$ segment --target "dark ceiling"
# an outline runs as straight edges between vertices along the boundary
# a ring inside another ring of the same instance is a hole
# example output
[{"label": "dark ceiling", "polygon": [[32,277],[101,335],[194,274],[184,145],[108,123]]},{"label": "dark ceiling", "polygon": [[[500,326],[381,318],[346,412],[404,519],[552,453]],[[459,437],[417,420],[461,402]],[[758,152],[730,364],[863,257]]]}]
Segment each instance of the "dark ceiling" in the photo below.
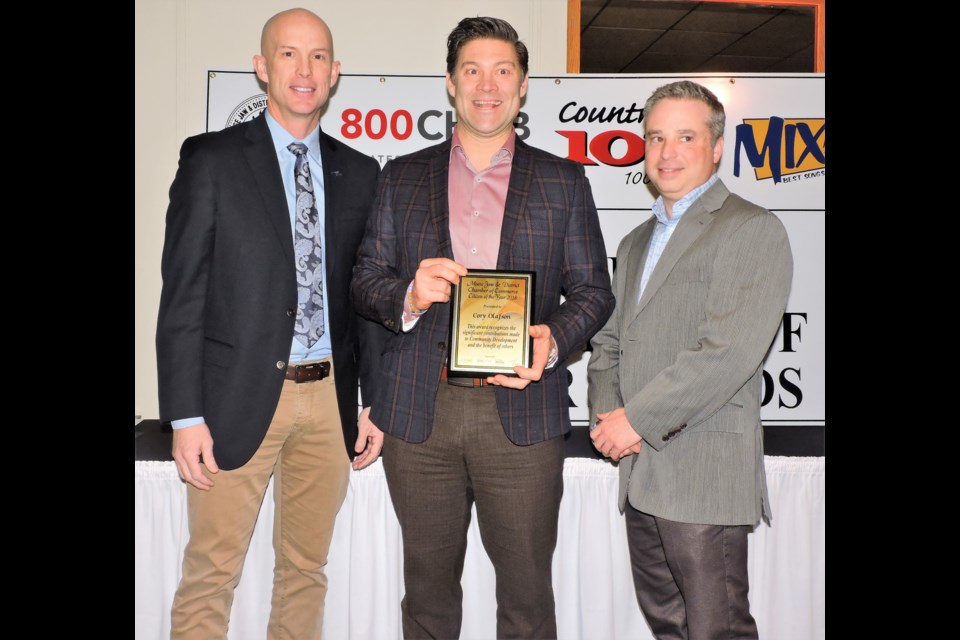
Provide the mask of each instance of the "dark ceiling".
[{"label": "dark ceiling", "polygon": [[814,8],[765,6],[703,2],[676,2],[671,0],[581,0],[581,73],[594,73],[791,72],[814,72]]}]

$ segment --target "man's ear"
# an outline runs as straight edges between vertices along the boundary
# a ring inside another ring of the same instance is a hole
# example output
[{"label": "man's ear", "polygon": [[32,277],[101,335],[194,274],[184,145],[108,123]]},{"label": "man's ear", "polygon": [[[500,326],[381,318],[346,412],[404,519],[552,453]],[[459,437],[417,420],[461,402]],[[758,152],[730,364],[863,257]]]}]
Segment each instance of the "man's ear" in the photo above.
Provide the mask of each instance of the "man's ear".
[{"label": "man's ear", "polygon": [[722,154],[724,142],[724,136],[719,136],[714,146],[713,151],[713,163],[716,164],[720,161]]},{"label": "man's ear", "polygon": [[334,60],[331,67],[331,71],[330,88],[332,89],[337,83],[339,78],[341,62]]},{"label": "man's ear", "polygon": [[253,63],[256,74],[259,79],[266,84],[269,84],[268,74],[267,70],[266,59],[264,56],[258,54],[253,56]]},{"label": "man's ear", "polygon": [[456,97],[456,85],[451,76],[450,73],[446,73],[445,78],[446,76],[446,83],[448,92],[452,99]]}]

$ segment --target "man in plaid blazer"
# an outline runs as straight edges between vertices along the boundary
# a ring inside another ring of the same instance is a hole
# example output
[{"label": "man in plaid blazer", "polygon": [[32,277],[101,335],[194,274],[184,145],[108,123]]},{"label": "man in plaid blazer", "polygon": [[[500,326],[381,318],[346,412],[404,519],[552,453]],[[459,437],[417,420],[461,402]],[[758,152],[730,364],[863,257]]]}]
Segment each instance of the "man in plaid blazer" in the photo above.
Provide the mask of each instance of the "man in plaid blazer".
[{"label": "man in plaid blazer", "polygon": [[[401,604],[404,638],[458,638],[462,614],[460,582],[472,505],[476,504],[484,545],[497,573],[497,637],[557,638],[551,571],[563,485],[563,436],[570,428],[565,358],[585,345],[611,314],[613,305],[604,244],[590,187],[581,165],[528,146],[517,138],[513,124],[527,89],[528,51],[508,22],[492,18],[462,19],[448,39],[447,88],[455,103],[457,122],[452,139],[387,163],[354,271],[351,291],[357,311],[393,331],[380,361],[380,381],[370,417],[385,433],[384,465],[391,496],[403,533],[405,596]],[[535,272],[532,367],[515,367],[515,376],[498,375],[475,379],[447,377],[451,284],[458,284],[469,268]]]}]

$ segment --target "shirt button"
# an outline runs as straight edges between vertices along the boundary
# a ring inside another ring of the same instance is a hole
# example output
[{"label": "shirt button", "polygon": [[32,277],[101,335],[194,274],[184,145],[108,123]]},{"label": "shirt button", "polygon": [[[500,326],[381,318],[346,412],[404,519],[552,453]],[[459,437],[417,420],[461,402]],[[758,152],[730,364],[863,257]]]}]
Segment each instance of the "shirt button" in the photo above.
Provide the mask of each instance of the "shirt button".
[{"label": "shirt button", "polygon": [[292,308],[290,308],[286,310],[286,313],[287,317],[291,317],[291,318],[295,316],[295,310]]},{"label": "shirt button", "polygon": [[476,177],[475,181],[479,183],[480,181],[481,183],[481,179],[478,175],[478,177]]},{"label": "shirt button", "polygon": [[276,364],[277,369],[281,370],[285,368],[286,364],[285,362],[281,361],[277,361]]},{"label": "shirt button", "polygon": [[477,253],[477,249],[476,248],[472,248],[471,251],[472,254],[476,254]]},{"label": "shirt button", "polygon": [[478,211],[474,211],[473,214],[475,216],[479,216],[480,214],[480,212]]}]

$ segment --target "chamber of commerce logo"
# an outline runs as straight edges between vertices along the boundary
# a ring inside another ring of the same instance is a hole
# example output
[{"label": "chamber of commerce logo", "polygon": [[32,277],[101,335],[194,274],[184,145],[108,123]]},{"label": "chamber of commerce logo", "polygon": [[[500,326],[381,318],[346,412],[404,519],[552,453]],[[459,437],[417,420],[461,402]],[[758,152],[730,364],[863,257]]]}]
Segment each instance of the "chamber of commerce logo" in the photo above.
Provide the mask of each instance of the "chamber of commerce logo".
[{"label": "chamber of commerce logo", "polygon": [[756,180],[773,178],[774,183],[789,182],[800,179],[800,174],[807,178],[825,175],[825,119],[772,117],[765,119],[744,119],[742,124],[736,125],[736,142],[733,175],[739,178],[741,158],[745,157],[747,161],[754,169]]},{"label": "chamber of commerce logo", "polygon": [[254,119],[261,114],[267,105],[267,94],[257,94],[242,101],[231,113],[226,122],[225,127],[229,127],[240,123],[249,121]]}]

